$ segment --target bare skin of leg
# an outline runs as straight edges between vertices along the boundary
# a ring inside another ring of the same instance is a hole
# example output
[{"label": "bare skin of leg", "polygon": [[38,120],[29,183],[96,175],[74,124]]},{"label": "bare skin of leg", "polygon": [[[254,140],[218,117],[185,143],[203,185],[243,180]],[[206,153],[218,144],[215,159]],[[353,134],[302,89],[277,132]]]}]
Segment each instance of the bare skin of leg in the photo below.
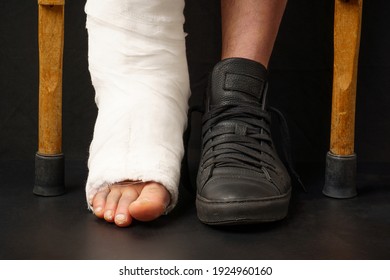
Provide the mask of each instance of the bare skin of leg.
[{"label": "bare skin of leg", "polygon": [[[222,59],[232,57],[239,57],[251,59],[259,62],[267,67],[279,26],[287,0],[221,0],[222,16]],[[116,225],[120,227],[126,227],[130,225],[133,219],[141,221],[151,221],[161,216],[164,212],[170,201],[170,194],[163,185],[154,182],[140,183],[136,183],[128,181],[112,185],[110,188],[97,193],[94,198],[92,205],[96,216]]]},{"label": "bare skin of leg", "polygon": [[281,20],[286,6],[287,0],[221,0],[222,28],[222,59],[236,57],[251,59],[260,63],[267,68]]}]

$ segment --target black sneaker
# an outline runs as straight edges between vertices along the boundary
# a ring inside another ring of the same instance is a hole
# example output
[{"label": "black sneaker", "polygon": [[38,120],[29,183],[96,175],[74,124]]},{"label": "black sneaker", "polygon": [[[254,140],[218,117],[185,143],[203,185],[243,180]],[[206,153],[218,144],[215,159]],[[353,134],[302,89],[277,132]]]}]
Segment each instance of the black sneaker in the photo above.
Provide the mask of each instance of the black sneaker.
[{"label": "black sneaker", "polygon": [[287,215],[291,192],[291,182],[287,171],[278,156],[271,137],[270,126],[270,114],[266,111],[267,71],[263,65],[251,60],[239,58],[231,58],[219,62],[214,68],[210,79],[205,102],[205,111],[202,122],[202,154],[197,179],[197,195],[196,202],[198,217],[203,223],[214,225],[224,225],[245,224],[275,221],[282,219]]}]

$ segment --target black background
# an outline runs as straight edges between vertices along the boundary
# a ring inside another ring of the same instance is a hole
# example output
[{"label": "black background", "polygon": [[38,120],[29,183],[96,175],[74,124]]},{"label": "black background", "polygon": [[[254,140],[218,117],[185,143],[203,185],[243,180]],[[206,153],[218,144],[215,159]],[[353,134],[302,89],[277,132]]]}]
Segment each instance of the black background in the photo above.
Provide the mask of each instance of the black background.
[{"label": "black background", "polygon": [[[293,154],[296,162],[324,162],[329,145],[330,111],[332,80],[333,50],[333,0],[289,0],[270,64],[270,77],[269,102],[284,112],[288,120],[292,136]],[[38,64],[37,20],[37,0],[0,1],[0,160],[33,160],[37,148]],[[359,162],[390,162],[390,94],[389,69],[390,63],[390,30],[390,3],[386,1],[371,1],[364,1],[361,49],[359,67],[356,126],[356,150]],[[94,102],[94,93],[88,70],[87,51],[87,33],[85,27],[84,0],[66,0],[63,94],[63,151],[67,159],[86,161],[94,123],[97,112]],[[191,104],[201,104],[208,73],[219,58],[220,44],[220,20],[219,1],[209,0],[187,0],[185,12],[186,16],[187,48],[192,90]],[[196,116],[192,139],[192,151],[198,150],[199,125]]]},{"label": "black background", "polygon": [[[178,206],[170,214],[150,223],[135,223],[128,229],[120,229],[95,217],[87,209],[84,190],[89,145],[97,112],[87,64],[87,34],[85,27],[84,0],[66,0],[63,105],[66,188],[66,195],[49,198],[33,196],[34,158],[37,148],[38,87],[37,0],[0,0],[0,212],[5,213],[0,221],[0,259],[219,259],[389,259],[390,192],[389,183],[390,150],[388,143],[390,138],[389,51],[390,1],[365,0],[364,5],[357,105],[356,149],[360,166],[357,181],[358,197],[341,201],[322,196],[324,173],[323,165],[329,144],[330,111],[333,55],[333,0],[289,0],[270,65],[270,102],[284,112],[288,120],[292,136],[294,157],[308,192],[304,193],[300,188],[294,188],[287,219],[276,223],[259,225],[247,228],[213,228],[201,224],[196,217],[195,198],[186,188],[181,188]],[[190,103],[200,105],[209,71],[219,59],[220,41],[220,23],[219,0],[186,0],[186,24],[188,57],[193,95]],[[199,152],[199,115],[195,115],[190,153],[194,170]]]}]

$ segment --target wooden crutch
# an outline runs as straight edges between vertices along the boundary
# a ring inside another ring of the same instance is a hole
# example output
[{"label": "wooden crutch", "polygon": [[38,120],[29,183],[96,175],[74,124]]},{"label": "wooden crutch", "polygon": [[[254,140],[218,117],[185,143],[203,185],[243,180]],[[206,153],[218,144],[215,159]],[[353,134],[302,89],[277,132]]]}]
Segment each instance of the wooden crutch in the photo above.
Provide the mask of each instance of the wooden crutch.
[{"label": "wooden crutch", "polygon": [[357,195],[356,188],[356,156],[354,148],[355,113],[358,60],[359,53],[362,7],[363,0],[335,0],[334,35],[334,63],[333,86],[331,123],[330,151],[327,154],[325,176],[325,184],[322,192],[327,196],[335,198],[350,198]]},{"label": "wooden crutch", "polygon": [[33,193],[42,196],[54,196],[63,194],[65,192],[64,181],[64,157],[62,153],[62,75],[64,32],[64,8],[65,0],[38,0],[38,7],[39,18],[38,22],[39,62],[39,116],[38,151],[35,158],[35,182]]}]

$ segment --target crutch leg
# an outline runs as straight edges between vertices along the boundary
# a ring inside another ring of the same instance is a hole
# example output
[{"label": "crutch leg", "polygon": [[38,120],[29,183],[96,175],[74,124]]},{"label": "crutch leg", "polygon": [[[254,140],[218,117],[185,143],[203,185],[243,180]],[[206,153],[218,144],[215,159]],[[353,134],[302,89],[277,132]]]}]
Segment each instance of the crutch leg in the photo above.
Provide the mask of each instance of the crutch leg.
[{"label": "crutch leg", "polygon": [[363,0],[335,0],[335,7],[334,30],[334,64],[333,87],[332,105],[331,128],[330,150],[327,155],[326,161],[325,182],[323,193],[327,196],[335,198],[350,198],[357,195],[356,188],[356,155],[354,151],[355,108],[356,100],[356,91],[358,60],[360,41],[360,34],[362,7]]},{"label": "crutch leg", "polygon": [[62,69],[63,53],[64,31],[64,8],[65,0],[38,0],[39,12],[38,28],[39,44],[39,130],[38,149],[35,160],[35,182],[33,193],[42,196],[54,196],[63,194],[65,190],[64,185],[64,157],[62,153]]}]

